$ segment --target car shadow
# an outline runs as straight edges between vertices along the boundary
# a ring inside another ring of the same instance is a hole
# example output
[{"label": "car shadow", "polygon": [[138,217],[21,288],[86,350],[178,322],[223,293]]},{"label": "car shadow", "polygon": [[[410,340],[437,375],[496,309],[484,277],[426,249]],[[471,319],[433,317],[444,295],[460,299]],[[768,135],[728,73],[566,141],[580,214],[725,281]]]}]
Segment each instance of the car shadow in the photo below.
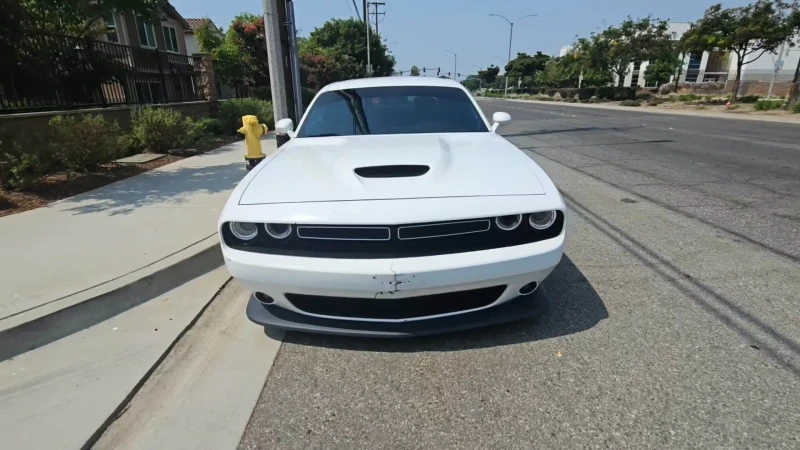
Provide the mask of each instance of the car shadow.
[{"label": "car shadow", "polygon": [[503,346],[548,339],[577,333],[590,329],[608,317],[608,312],[601,298],[586,278],[566,254],[560,263],[543,284],[547,294],[540,297],[547,303],[543,314],[537,318],[472,330],[440,335],[399,339],[362,338],[322,335],[297,332],[287,332],[282,341],[288,343],[329,348],[377,352],[422,352],[455,351]]}]

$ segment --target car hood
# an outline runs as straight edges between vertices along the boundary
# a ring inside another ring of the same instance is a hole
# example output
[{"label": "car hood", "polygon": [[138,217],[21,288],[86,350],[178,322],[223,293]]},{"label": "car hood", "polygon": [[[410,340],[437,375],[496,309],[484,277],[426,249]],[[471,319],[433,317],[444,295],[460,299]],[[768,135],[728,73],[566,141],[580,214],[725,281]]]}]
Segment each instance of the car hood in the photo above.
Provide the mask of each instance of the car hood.
[{"label": "car hood", "polygon": [[544,195],[545,191],[534,170],[535,163],[509,142],[494,133],[465,133],[461,134],[383,135],[291,139],[274,157],[264,161],[242,194],[239,204],[261,204],[369,200],[524,195]]}]

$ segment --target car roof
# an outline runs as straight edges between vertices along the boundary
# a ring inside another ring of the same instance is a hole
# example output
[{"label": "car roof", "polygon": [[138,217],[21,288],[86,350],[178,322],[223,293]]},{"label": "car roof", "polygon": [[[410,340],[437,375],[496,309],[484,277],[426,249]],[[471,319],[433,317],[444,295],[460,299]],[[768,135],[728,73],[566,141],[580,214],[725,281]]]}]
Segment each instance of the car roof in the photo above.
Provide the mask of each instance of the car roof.
[{"label": "car roof", "polygon": [[332,83],[324,87],[320,92],[339,90],[376,87],[409,86],[425,86],[446,87],[464,89],[462,85],[450,79],[446,79],[430,77],[412,76],[395,76],[393,77],[381,77],[354,79]]}]

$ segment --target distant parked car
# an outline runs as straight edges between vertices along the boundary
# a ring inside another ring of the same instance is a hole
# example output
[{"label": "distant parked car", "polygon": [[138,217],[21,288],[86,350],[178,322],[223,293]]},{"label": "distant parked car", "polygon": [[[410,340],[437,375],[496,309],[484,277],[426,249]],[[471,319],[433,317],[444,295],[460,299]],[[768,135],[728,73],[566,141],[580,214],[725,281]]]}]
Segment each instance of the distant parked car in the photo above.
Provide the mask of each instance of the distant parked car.
[{"label": "distant parked car", "polygon": [[358,79],[332,84],[319,91],[295,132],[290,118],[278,121],[275,128],[292,138],[247,174],[232,194],[218,222],[222,248],[229,272],[253,293],[246,312],[252,322],[284,329],[337,334],[398,337],[434,333],[487,325],[530,316],[538,310],[537,289],[562,258],[565,235],[564,202],[551,180],[533,160],[495,132],[512,118],[506,113],[495,112],[491,126],[467,91],[454,81],[416,77]]}]

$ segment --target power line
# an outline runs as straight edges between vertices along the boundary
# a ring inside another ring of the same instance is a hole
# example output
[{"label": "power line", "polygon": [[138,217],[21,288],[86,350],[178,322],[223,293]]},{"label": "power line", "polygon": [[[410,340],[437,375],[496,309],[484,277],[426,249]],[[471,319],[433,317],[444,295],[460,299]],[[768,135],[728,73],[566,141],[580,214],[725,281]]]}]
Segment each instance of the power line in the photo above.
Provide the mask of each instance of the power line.
[{"label": "power line", "polygon": [[385,16],[385,12],[382,13],[378,11],[380,6],[385,6],[385,2],[368,2],[368,5],[373,5],[376,12],[372,13],[368,13],[369,16],[371,14],[375,16],[375,30],[376,34],[379,34],[379,30],[378,26],[381,21],[379,21],[379,16]]},{"label": "power line", "polygon": [[[361,17],[361,14],[358,8],[357,4],[355,0],[352,0],[353,7],[355,8],[356,13],[356,17]],[[349,9],[349,6],[348,7]]]}]

